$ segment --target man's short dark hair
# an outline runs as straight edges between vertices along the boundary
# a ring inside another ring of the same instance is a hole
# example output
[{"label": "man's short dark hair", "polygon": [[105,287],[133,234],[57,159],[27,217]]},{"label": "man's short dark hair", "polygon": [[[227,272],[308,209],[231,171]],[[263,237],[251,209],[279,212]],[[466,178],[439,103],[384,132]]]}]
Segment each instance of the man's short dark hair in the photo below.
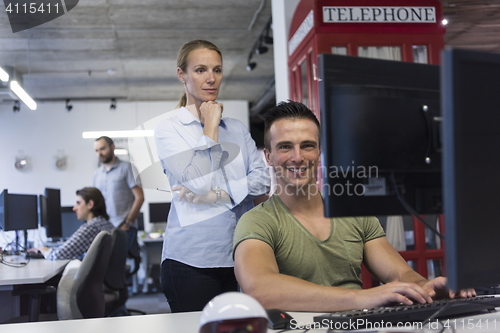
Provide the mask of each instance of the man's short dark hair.
[{"label": "man's short dark hair", "polygon": [[269,132],[272,124],[278,120],[285,119],[307,119],[313,121],[317,125],[319,133],[320,127],[319,122],[317,118],[311,110],[305,105],[301,103],[288,100],[280,102],[277,106],[273,107],[266,112],[264,116],[265,127],[264,130],[264,143],[267,150],[271,151]]},{"label": "man's short dark hair", "polygon": [[94,141],[98,141],[102,139],[106,141],[106,143],[110,146],[114,144],[113,140],[110,137],[106,136],[102,136],[98,138]]}]

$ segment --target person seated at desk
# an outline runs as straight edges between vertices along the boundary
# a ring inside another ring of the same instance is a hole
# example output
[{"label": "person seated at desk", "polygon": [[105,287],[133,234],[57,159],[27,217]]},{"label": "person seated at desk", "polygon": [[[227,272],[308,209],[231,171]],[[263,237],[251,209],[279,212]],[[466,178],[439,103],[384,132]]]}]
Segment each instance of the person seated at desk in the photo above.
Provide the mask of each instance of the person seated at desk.
[{"label": "person seated at desk", "polygon": [[109,217],[106,211],[106,207],[104,198],[102,194],[97,188],[91,187],[87,187],[76,191],[77,198],[75,206],[73,207],[78,219],[86,222],[77,229],[68,240],[58,247],[51,249],[45,247],[29,250],[34,251],[38,250],[43,253],[44,257],[49,260],[64,259],[82,259],[84,254],[87,252],[92,242],[99,232],[103,230],[111,232],[114,228],[113,224],[109,221]]},{"label": "person seated at desk", "polygon": [[[269,110],[265,116],[265,154],[268,164],[274,168],[276,174],[277,188],[271,198],[243,215],[237,225],[234,238],[235,275],[244,292],[254,297],[266,308],[278,308],[288,311],[304,311],[323,312],[371,308],[394,302],[407,304],[432,302],[432,298],[446,296],[446,278],[438,277],[429,281],[413,270],[389,243],[378,220],[374,217],[325,218],[322,196],[317,187],[316,177],[320,156],[319,136],[320,126],[316,117],[304,104],[293,102],[283,102]],[[360,275],[362,262],[385,285],[363,290]],[[460,297],[475,297],[475,290],[460,291]],[[450,291],[448,296],[455,297],[454,293]]]}]

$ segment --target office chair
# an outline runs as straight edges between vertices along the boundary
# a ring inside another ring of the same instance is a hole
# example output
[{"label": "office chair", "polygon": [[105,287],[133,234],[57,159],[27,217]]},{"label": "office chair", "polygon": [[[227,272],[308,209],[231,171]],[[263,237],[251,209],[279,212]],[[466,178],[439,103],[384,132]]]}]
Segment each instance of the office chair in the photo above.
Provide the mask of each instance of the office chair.
[{"label": "office chair", "polygon": [[74,260],[70,262],[64,271],[58,286],[57,295],[57,311],[59,320],[105,317],[105,298],[103,288],[103,283],[111,253],[112,237],[107,231],[101,231],[96,237],[92,243],[87,253],[82,261]]},{"label": "office chair", "polygon": [[[52,314],[43,315],[42,320],[58,320],[89,318],[104,317],[105,311],[104,293],[102,289],[105,274],[111,252],[111,235],[105,231],[101,231],[95,238],[92,243],[83,260],[71,260],[66,267],[58,284],[57,291],[53,286],[39,285],[30,285],[15,289],[12,295],[28,295],[29,299],[28,320],[31,322],[40,320],[40,301],[41,295],[56,292],[57,304],[57,318]],[[21,322],[26,321],[22,316],[11,320],[8,322]]]},{"label": "office chair", "polygon": [[126,281],[126,261],[128,254],[128,243],[127,234],[124,230],[118,229],[114,229],[111,234],[112,240],[112,248],[108,266],[106,272],[104,279],[105,301],[105,316],[108,316],[125,304],[128,298],[128,287]]},{"label": "office chair", "polygon": [[137,240],[137,234],[138,230],[134,227],[130,227],[127,232],[128,242],[128,259],[133,260],[133,267],[130,271],[130,266],[126,272],[126,280],[127,286],[134,285],[134,281],[137,277],[137,273],[140,267],[141,261],[140,247]]}]

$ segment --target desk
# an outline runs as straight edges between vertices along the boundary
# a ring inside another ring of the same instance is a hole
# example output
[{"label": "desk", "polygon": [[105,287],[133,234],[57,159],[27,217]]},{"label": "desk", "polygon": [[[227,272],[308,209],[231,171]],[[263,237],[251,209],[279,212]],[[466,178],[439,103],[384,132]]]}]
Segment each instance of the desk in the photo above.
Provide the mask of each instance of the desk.
[{"label": "desk", "polygon": [[158,274],[152,275],[154,265],[161,266],[161,260],[163,244],[163,236],[158,238],[145,238],[140,240],[141,248],[143,250],[141,253],[141,258],[145,272],[145,276],[142,293],[146,293],[149,292],[149,285],[152,285],[158,289],[159,289],[159,272],[155,272]]},{"label": "desk", "polygon": [[[149,332],[184,333],[197,333],[199,320],[200,312],[192,312],[188,313],[166,314],[136,316],[62,321],[30,323],[16,324],[6,324],[0,325],[1,333],[65,333],[69,332],[74,333],[106,333],[113,331],[124,333],[135,333],[145,329]],[[470,330],[457,326],[455,332],[459,333],[466,332],[497,333],[500,329],[500,313],[492,313],[469,317],[465,317],[465,323],[477,324],[481,323],[483,327]],[[301,313],[289,312],[297,321],[302,323],[311,322],[315,313]],[[406,329],[387,329],[382,332],[411,332],[434,333],[438,330],[413,331]],[[307,333],[324,333],[327,329],[312,329]],[[268,333],[275,332],[279,332],[282,330],[268,330]],[[289,332],[303,333],[303,329]],[[484,326],[486,322],[489,322],[489,327]],[[448,328],[445,333],[452,332]]]},{"label": "desk", "polygon": [[25,266],[21,267],[11,267],[0,263],[0,304],[2,304],[2,311],[0,311],[0,323],[15,317],[19,316],[19,308],[20,306],[19,297],[12,296],[13,285],[32,284],[40,284],[47,281],[61,272],[69,261],[70,260],[55,260],[33,259]]},{"label": "desk", "polygon": [[8,286],[24,284],[31,284],[44,283],[59,273],[62,272],[69,260],[55,260],[31,259],[27,265],[22,267],[11,267],[0,263],[0,286]]}]

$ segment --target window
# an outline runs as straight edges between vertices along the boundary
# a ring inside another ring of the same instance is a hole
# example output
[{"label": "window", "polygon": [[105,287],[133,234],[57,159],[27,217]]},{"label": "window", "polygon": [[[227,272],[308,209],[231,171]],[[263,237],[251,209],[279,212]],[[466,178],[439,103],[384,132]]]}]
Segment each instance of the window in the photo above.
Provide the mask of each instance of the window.
[{"label": "window", "polygon": [[333,46],[331,49],[332,54],[341,55],[347,55],[347,47],[343,46]]},{"label": "window", "polygon": [[304,59],[300,65],[300,69],[301,81],[302,91],[301,102],[308,107],[310,107],[309,98],[309,94],[307,76],[307,59],[308,58]]},{"label": "window", "polygon": [[401,61],[402,59],[401,52],[401,48],[397,46],[359,46],[358,49],[358,56],[363,57],[380,59],[391,60]]},{"label": "window", "polygon": [[428,53],[427,46],[423,45],[414,45],[412,46],[413,58],[415,63],[419,63],[428,64]]}]

